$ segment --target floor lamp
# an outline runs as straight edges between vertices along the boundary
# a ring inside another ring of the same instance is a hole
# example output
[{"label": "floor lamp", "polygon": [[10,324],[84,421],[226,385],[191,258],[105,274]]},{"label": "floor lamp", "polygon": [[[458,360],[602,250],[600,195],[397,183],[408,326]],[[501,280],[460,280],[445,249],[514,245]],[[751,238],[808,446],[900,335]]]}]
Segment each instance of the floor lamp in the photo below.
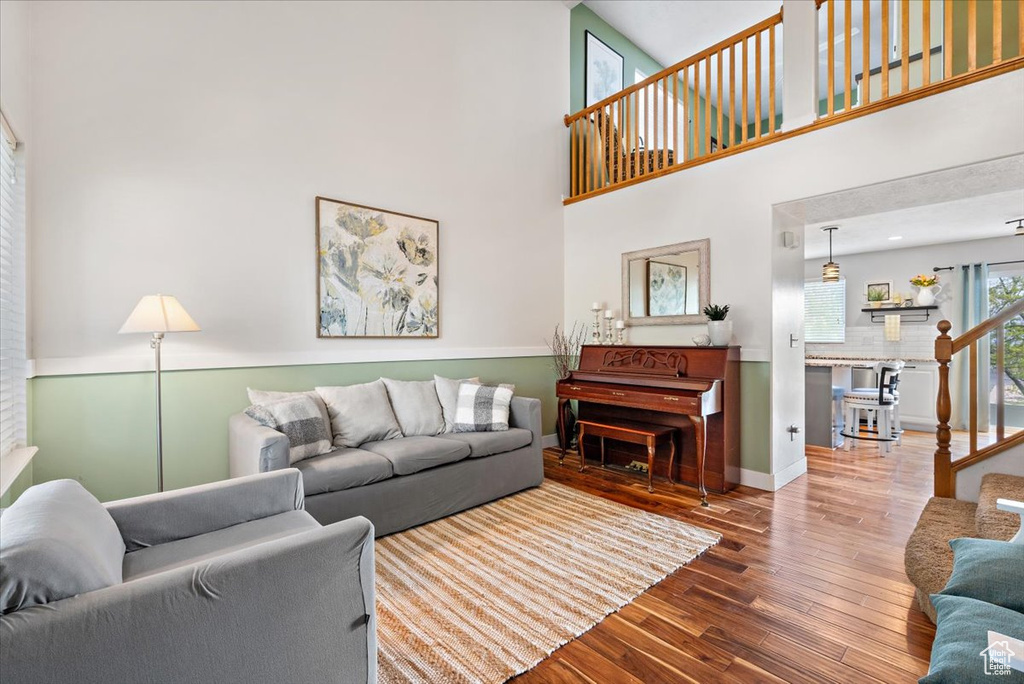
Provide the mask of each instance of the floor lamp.
[{"label": "floor lamp", "polygon": [[158,491],[163,491],[162,424],[161,391],[161,345],[165,332],[189,332],[200,331],[199,327],[174,296],[158,295],[143,296],[121,328],[118,334],[135,333],[152,333],[151,346],[155,352],[157,465],[157,475]]}]

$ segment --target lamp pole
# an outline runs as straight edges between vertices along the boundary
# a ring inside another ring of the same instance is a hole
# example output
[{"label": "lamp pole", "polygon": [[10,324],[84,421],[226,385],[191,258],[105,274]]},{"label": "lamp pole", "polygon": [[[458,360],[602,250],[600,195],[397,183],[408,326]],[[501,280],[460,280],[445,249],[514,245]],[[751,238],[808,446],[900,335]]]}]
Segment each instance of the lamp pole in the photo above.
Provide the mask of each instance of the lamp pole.
[{"label": "lamp pole", "polygon": [[162,402],[161,379],[161,344],[165,333],[159,332],[154,332],[151,341],[151,346],[155,351],[155,381],[156,403],[156,429],[157,451],[157,476],[158,492],[164,492],[163,473],[162,450]]}]

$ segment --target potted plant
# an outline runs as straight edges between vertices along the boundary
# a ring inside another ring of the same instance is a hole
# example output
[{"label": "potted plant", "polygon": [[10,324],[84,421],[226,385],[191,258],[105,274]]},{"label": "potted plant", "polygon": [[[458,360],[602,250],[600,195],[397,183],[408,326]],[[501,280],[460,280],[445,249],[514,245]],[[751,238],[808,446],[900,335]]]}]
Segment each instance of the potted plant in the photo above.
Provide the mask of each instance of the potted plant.
[{"label": "potted plant", "polygon": [[[567,379],[573,371],[578,369],[580,350],[587,335],[587,328],[574,323],[571,331],[566,332],[556,325],[552,338],[548,343],[552,356],[552,368],[557,380]],[[565,406],[565,430],[567,441],[566,448],[574,448],[576,440],[576,416],[571,401]]]},{"label": "potted plant", "polygon": [[712,345],[717,346],[726,346],[731,342],[732,334],[732,321],[726,320],[730,307],[727,305],[722,306],[711,304],[703,309],[704,314],[708,320],[708,332]]},{"label": "potted plant", "polygon": [[886,295],[883,291],[875,289],[869,289],[867,296],[870,307],[876,309],[880,308],[886,299]]}]

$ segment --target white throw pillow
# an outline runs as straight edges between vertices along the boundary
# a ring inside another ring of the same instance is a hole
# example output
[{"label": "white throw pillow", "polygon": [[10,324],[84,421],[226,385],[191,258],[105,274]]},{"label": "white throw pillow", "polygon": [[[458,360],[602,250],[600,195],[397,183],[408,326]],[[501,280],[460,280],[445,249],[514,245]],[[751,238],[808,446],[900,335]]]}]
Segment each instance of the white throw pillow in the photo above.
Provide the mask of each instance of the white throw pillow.
[{"label": "white throw pillow", "polygon": [[285,399],[301,396],[307,396],[313,399],[329,432],[331,429],[331,420],[326,406],[323,400],[317,392],[312,390],[301,392],[269,391],[264,391],[247,388],[247,392],[250,404],[262,406]]},{"label": "white throw pillow", "polygon": [[435,389],[435,381],[402,381],[384,378],[382,380],[385,386],[392,408],[404,436],[432,436],[442,433],[445,427],[441,407]]},{"label": "white throw pillow", "polygon": [[384,383],[379,379],[373,382],[348,386],[326,387],[317,387],[316,390],[326,405],[330,418],[333,435],[333,442],[336,447],[357,447],[366,442],[398,438],[403,436],[389,401]]},{"label": "white throw pillow", "polygon": [[458,400],[459,388],[461,383],[466,382],[479,384],[479,377],[463,379],[450,379],[435,375],[434,380],[436,393],[441,406],[444,423],[444,432],[449,433],[453,432],[453,428]]},{"label": "white throw pillow", "polygon": [[458,401],[454,426],[454,433],[471,432],[508,431],[510,405],[514,392],[514,385],[504,384],[493,386],[465,382],[459,385]]},{"label": "white throw pillow", "polygon": [[289,438],[289,463],[293,464],[298,461],[330,452],[333,449],[329,424],[325,423],[317,404],[322,405],[322,401],[315,400],[304,393],[299,395],[262,405],[252,405],[245,413],[265,426],[279,431]]}]

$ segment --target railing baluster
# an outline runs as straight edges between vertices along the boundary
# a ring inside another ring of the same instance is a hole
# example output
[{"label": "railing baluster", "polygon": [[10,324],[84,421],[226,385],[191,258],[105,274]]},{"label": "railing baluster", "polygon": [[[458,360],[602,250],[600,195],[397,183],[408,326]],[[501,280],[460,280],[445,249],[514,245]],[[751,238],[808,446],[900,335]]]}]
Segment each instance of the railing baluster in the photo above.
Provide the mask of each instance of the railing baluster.
[{"label": "railing baluster", "polygon": [[761,31],[755,35],[755,135],[755,139],[760,138],[762,133],[761,128]]},{"label": "railing baluster", "polygon": [[637,165],[640,154],[639,146],[641,115],[639,109],[639,97],[640,89],[634,92],[634,111],[635,117],[634,125],[633,152],[631,156],[633,177],[638,176],[638,169]]},{"label": "railing baluster", "polygon": [[[944,9],[943,24],[943,33],[944,33],[942,50],[944,67],[943,72],[943,80],[950,78],[953,74],[953,9],[952,0],[943,0]],[[1020,7],[1024,7],[1023,3]]]},{"label": "railing baluster", "polygon": [[887,99],[889,95],[889,63],[891,58],[889,40],[890,35],[889,16],[889,10],[890,0],[882,0],[881,11],[881,48],[882,52],[881,73],[881,100]]},{"label": "railing baluster", "polygon": [[710,154],[711,150],[711,89],[711,64],[710,55],[704,59],[705,67],[705,89],[706,93],[705,98],[704,134],[704,148],[705,154]]},{"label": "railing baluster", "polygon": [[611,161],[610,161],[614,183],[621,182],[620,174],[621,162],[621,134],[622,118],[621,99],[617,99],[613,104],[612,132],[613,136],[612,146],[610,150]]},{"label": "railing baluster", "polygon": [[775,26],[769,27],[769,124],[768,133],[773,134],[776,130],[775,81],[775,63],[776,59],[775,38]]},{"label": "railing baluster", "polygon": [[662,99],[663,111],[662,124],[662,140],[660,146],[662,162],[661,165],[665,169],[668,165],[667,155],[668,151],[668,83],[667,78],[661,80],[663,84]]},{"label": "railing baluster", "polygon": [[909,90],[909,70],[910,64],[909,60],[910,50],[910,21],[909,17],[910,11],[910,0],[902,0],[901,19],[901,92],[905,92]]},{"label": "railing baluster", "polygon": [[596,111],[592,119],[592,137],[590,165],[591,173],[591,184],[590,189],[595,190],[599,187],[598,182],[598,163],[599,129]]},{"label": "railing baluster", "polygon": [[611,130],[612,126],[611,121],[611,104],[609,104],[606,112],[604,107],[601,111],[602,137],[603,148],[600,156],[599,163],[602,170],[602,176],[604,180],[603,185],[611,184],[611,168],[610,164],[611,158]]},{"label": "railing baluster", "polygon": [[858,104],[862,105],[870,102],[870,0],[863,0],[862,7],[862,35],[863,39],[862,46],[862,68],[860,94]]},{"label": "railing baluster", "polygon": [[851,19],[852,11],[852,0],[845,0],[844,5],[844,86],[845,90],[844,97],[844,111],[850,111],[852,104],[852,23]]},{"label": "railing baluster", "polygon": [[993,0],[993,57],[992,64],[999,64],[1002,60],[1002,0]]},{"label": "railing baluster", "polygon": [[974,71],[977,66],[977,4],[976,0],[967,0],[968,25],[967,30],[968,33],[967,38],[968,42],[967,67],[968,72]]},{"label": "railing baluster", "polygon": [[[996,401],[996,441],[1002,441],[1005,437],[1005,323],[996,329],[996,390],[997,394]],[[997,4],[1001,1],[995,0]]]},{"label": "railing baluster", "polygon": [[1017,52],[1017,56],[1021,56],[1024,55],[1024,2],[1018,1],[1017,5],[1018,9],[1018,18],[1017,23],[1018,29]]},{"label": "railing baluster", "polygon": [[651,137],[647,145],[650,156],[650,171],[656,170],[657,166],[657,161],[656,156],[658,155],[659,147],[657,137],[659,128],[658,125],[659,121],[658,116],[659,109],[658,104],[658,89],[655,83],[650,86],[653,111]]},{"label": "railing baluster", "polygon": [[[930,0],[921,0],[922,8],[922,85],[927,86],[931,80],[931,48],[930,25],[931,21],[930,14]],[[1001,0],[994,0],[997,4]]]},{"label": "railing baluster", "polygon": [[[955,497],[955,482],[952,477],[950,444],[951,440],[951,431],[949,423],[951,412],[951,401],[949,381],[949,366],[952,356],[952,340],[948,334],[951,327],[950,321],[942,320],[937,327],[941,333],[935,342],[935,357],[939,367],[939,382],[936,403],[936,413],[938,421],[936,434],[937,440],[937,447],[934,457],[934,494],[938,497]],[[883,6],[887,0],[883,0]]]},{"label": "railing baluster", "polygon": [[644,153],[641,161],[642,167],[642,173],[647,173],[650,171],[649,164],[649,159],[653,164],[653,156],[651,153],[652,147],[651,124],[652,119],[651,110],[651,95],[648,91],[649,86],[644,88],[645,95],[644,102]]},{"label": "railing baluster", "polygon": [[577,136],[578,130],[577,121],[573,121],[570,128],[571,142],[571,165],[570,188],[570,196],[574,196],[578,194],[577,184],[578,178],[578,170],[577,163],[578,147]]},{"label": "railing baluster", "polygon": [[741,112],[742,138],[742,142],[746,143],[748,139],[747,115],[748,111],[747,102],[748,80],[747,74],[748,72],[748,39],[744,38],[742,42],[742,108]]},{"label": "railing baluster", "polygon": [[724,145],[723,124],[723,55],[722,51],[717,51],[717,125],[716,129],[718,144],[718,150],[721,151]]},{"label": "railing baluster", "polygon": [[701,134],[700,136],[701,127],[700,114],[701,110],[700,103],[700,64],[699,59],[694,65],[693,89],[694,95],[694,107],[693,105],[694,127],[693,154],[694,158],[701,156],[700,146]]},{"label": "railing baluster", "polygon": [[734,43],[729,47],[730,55],[729,78],[730,96],[729,100],[730,106],[729,118],[730,122],[730,145],[734,145],[738,142],[735,138],[736,125],[737,119],[736,113],[737,109],[737,105],[735,81],[736,51],[737,44]]},{"label": "railing baluster", "polygon": [[685,157],[680,157],[680,149],[678,143],[678,133],[680,122],[680,110],[678,96],[679,72],[674,72],[672,76],[673,106],[673,119],[674,123],[673,130],[673,144],[672,148],[674,157],[673,161],[674,165],[685,161]]},{"label": "railing baluster", "polygon": [[826,37],[828,42],[827,49],[827,92],[826,96],[827,104],[827,112],[828,116],[834,115],[834,79],[835,57],[835,15],[834,0],[827,0],[827,26]]},{"label": "railing baluster", "polygon": [[689,67],[688,65],[683,68],[682,84],[683,94],[683,111],[682,115],[683,137],[683,148],[682,161],[685,162],[688,158],[688,153],[692,155],[692,146],[690,143],[690,133],[689,118],[691,114],[689,95]]},{"label": "railing baluster", "polygon": [[969,453],[973,454],[977,451],[978,429],[978,352],[977,341],[972,341],[969,346]]}]

